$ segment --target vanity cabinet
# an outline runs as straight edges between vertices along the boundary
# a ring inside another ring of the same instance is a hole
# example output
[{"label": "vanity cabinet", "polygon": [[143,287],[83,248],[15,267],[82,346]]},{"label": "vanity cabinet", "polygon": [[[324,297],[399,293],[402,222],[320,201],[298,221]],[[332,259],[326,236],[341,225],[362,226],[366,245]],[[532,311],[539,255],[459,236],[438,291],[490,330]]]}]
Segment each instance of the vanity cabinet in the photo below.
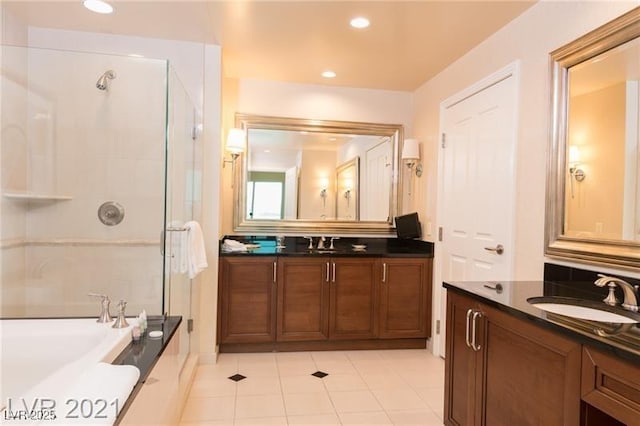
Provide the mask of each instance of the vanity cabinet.
[{"label": "vanity cabinet", "polygon": [[377,287],[378,263],[376,258],[333,258],[331,262],[330,296],[329,313],[329,339],[372,339],[378,336],[378,292]]},{"label": "vanity cabinet", "polygon": [[219,303],[218,318],[220,326],[218,339],[219,343],[238,343],[271,342],[275,341],[276,335],[276,257],[221,257],[220,261],[219,282]]},{"label": "vanity cabinet", "polygon": [[293,341],[307,341],[324,340],[329,337],[329,288],[331,277],[330,259],[311,257],[298,257],[294,258],[279,259],[278,266],[277,327],[277,340],[282,342]]},{"label": "vanity cabinet", "polygon": [[375,338],[377,333],[377,302],[375,280],[376,259],[333,258],[300,258],[280,259],[278,271],[277,341],[314,341],[330,339],[348,339]]},{"label": "vanity cabinet", "polygon": [[[619,424],[634,425],[640,424],[640,367],[608,355],[589,347],[585,346],[582,353],[582,372],[581,395],[583,401],[588,404],[585,408],[585,426],[611,426]],[[593,406],[606,416],[591,409]]]},{"label": "vanity cabinet", "polygon": [[382,258],[381,261],[379,325],[379,338],[429,338],[431,334],[431,325],[432,263],[431,259],[411,258]]},{"label": "vanity cabinet", "polygon": [[512,425],[578,425],[580,421],[580,386],[581,348],[580,344],[453,291],[448,291],[445,373],[445,425],[485,425],[489,426]]},{"label": "vanity cabinet", "polygon": [[251,351],[404,348],[424,348],[431,329],[431,258],[418,257],[342,256],[309,256],[222,256],[220,264],[219,291],[219,341],[221,351]]}]

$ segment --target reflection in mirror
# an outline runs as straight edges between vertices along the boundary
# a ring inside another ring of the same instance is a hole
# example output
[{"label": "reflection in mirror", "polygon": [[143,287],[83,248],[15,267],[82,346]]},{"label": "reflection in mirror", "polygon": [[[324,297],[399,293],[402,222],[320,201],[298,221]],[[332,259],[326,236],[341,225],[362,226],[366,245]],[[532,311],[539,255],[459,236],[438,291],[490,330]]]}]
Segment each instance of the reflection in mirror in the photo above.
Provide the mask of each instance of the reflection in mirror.
[{"label": "reflection in mirror", "polygon": [[565,217],[565,236],[613,240],[639,240],[638,205],[638,137],[640,62],[640,41],[636,39],[569,68],[568,73],[568,114],[567,171]]},{"label": "reflection in mirror", "polygon": [[639,7],[551,53],[552,67],[553,107],[551,111],[552,134],[548,167],[545,254],[549,256],[607,265],[634,267],[640,266],[640,187],[639,176],[640,74],[640,8]]},{"label": "reflection in mirror", "polygon": [[358,220],[360,208],[359,205],[359,157],[356,157],[348,161],[337,167],[336,172],[336,217],[341,220]]},{"label": "reflection in mirror", "polygon": [[396,215],[399,202],[398,182],[396,181],[399,143],[402,136],[402,126],[393,125],[267,117],[236,114],[236,125],[246,130],[247,150],[243,155],[234,187],[235,213],[234,231],[266,232],[270,230],[286,231],[323,231],[391,233],[393,229],[391,219]]}]

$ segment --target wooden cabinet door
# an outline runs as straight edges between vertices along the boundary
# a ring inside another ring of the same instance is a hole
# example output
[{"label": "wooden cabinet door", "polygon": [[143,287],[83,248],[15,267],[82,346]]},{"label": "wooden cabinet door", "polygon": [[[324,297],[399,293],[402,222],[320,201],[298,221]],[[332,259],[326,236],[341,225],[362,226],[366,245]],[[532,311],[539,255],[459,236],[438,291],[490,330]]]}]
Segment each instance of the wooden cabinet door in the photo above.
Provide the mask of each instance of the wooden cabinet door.
[{"label": "wooden cabinet door", "polygon": [[329,339],[368,339],[377,337],[378,303],[376,279],[376,259],[370,258],[337,258],[331,260],[331,267],[329,317]]},{"label": "wooden cabinet door", "polygon": [[421,258],[383,258],[380,265],[381,269],[380,286],[380,325],[379,338],[429,338],[431,334],[431,325],[432,275],[431,270],[432,260]]},{"label": "wooden cabinet door", "polygon": [[[583,350],[582,363],[582,379],[581,390],[582,400],[589,405],[598,409],[612,418],[629,425],[640,424],[640,367],[585,346]],[[615,421],[606,420],[600,422],[590,421],[587,425],[606,425],[619,424]]]},{"label": "wooden cabinet door", "polygon": [[324,340],[328,338],[328,315],[330,268],[330,260],[326,258],[281,258],[278,267],[277,328],[277,341],[299,341]]},{"label": "wooden cabinet door", "polygon": [[470,426],[474,424],[474,414],[476,395],[475,383],[477,354],[467,344],[468,319],[467,314],[477,308],[478,304],[472,300],[449,291],[447,297],[446,344],[445,371],[445,391],[444,424],[454,426]]},{"label": "wooden cabinet door", "polygon": [[485,319],[480,323],[484,330],[479,330],[481,350],[480,374],[476,374],[476,393],[482,396],[482,401],[476,409],[476,424],[489,426],[536,425],[549,425],[578,426],[580,421],[580,383],[581,345],[562,336],[488,306],[481,305],[480,309]]},{"label": "wooden cabinet door", "polygon": [[[580,421],[580,379],[581,345],[571,340],[537,326],[528,321],[519,319],[450,290],[447,294],[447,324],[445,370],[445,425],[513,426],[549,425],[578,426]],[[466,341],[472,341],[475,327],[475,350],[468,345]],[[477,314],[475,324],[467,319]]]},{"label": "wooden cabinet door", "polygon": [[219,343],[241,343],[270,342],[275,341],[276,331],[276,285],[275,280],[276,257],[220,257],[219,286],[220,307],[219,318]]}]

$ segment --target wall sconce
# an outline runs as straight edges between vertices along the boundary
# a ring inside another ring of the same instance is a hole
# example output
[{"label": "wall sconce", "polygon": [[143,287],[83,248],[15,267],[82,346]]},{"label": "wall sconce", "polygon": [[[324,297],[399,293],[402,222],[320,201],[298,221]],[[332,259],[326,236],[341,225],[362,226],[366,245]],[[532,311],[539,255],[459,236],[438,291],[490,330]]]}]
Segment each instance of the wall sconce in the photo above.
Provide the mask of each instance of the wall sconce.
[{"label": "wall sconce", "polygon": [[231,153],[232,160],[224,159],[223,164],[230,163],[233,165],[238,156],[245,151],[245,134],[244,130],[237,128],[231,128],[228,133],[225,146],[226,150]]},{"label": "wall sconce", "polygon": [[352,196],[352,191],[353,183],[352,179],[346,179],[345,182],[345,190],[343,195],[344,197],[347,201],[347,208],[349,208],[351,196]]},{"label": "wall sconce", "polygon": [[574,178],[576,182],[582,182],[587,177],[584,171],[577,166],[579,166],[580,154],[578,146],[572,145],[569,149],[569,166],[570,182],[571,198],[574,198]]},{"label": "wall sconce", "polygon": [[327,178],[321,178],[320,181],[320,188],[321,186],[320,195],[321,199],[322,197],[323,205],[323,213],[320,217],[326,217],[325,210],[326,212],[326,201],[328,194],[328,185],[329,183]]},{"label": "wall sconce", "polygon": [[415,173],[417,177],[422,177],[423,167],[421,163],[419,163],[420,156],[419,155],[419,144],[417,139],[405,139],[403,145],[402,154],[401,156],[402,160],[410,170],[410,174],[408,192],[409,196],[411,193],[411,183],[413,179],[413,169],[415,165]]},{"label": "wall sconce", "polygon": [[245,151],[245,145],[246,139],[244,130],[237,128],[231,128],[228,133],[225,146],[226,151],[230,152],[231,156],[231,159],[223,159],[223,169],[226,163],[231,163],[232,167],[232,182],[231,186],[234,187],[235,169],[235,162],[239,155]]}]

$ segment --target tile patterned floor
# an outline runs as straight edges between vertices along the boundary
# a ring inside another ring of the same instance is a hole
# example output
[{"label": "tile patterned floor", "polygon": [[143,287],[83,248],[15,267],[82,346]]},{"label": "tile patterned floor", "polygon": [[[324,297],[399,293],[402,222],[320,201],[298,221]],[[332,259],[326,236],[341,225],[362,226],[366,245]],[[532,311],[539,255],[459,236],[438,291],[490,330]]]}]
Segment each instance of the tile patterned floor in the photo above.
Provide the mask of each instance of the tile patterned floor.
[{"label": "tile patterned floor", "polygon": [[[216,365],[199,365],[183,414],[181,426],[234,425],[408,425],[439,426],[443,425],[444,361],[425,350],[388,350],[384,351],[346,351],[244,354],[221,354]],[[247,377],[236,382],[228,378],[237,374]],[[311,375],[319,371],[329,374],[322,378]]]}]

